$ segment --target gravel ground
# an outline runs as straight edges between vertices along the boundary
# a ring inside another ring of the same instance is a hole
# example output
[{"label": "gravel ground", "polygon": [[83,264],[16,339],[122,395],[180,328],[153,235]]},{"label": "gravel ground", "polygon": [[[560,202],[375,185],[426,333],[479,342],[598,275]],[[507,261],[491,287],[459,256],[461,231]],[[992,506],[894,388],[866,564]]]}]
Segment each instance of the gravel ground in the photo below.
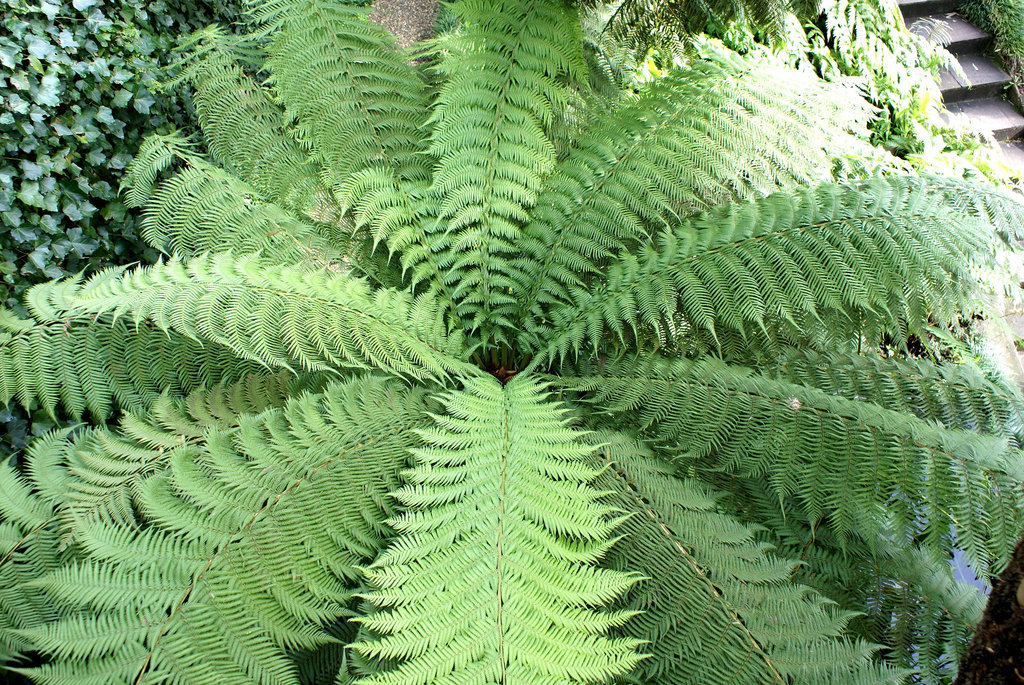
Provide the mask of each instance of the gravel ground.
[{"label": "gravel ground", "polygon": [[372,13],[370,19],[385,28],[395,36],[400,46],[407,48],[416,42],[432,36],[438,9],[438,0],[374,0]]}]

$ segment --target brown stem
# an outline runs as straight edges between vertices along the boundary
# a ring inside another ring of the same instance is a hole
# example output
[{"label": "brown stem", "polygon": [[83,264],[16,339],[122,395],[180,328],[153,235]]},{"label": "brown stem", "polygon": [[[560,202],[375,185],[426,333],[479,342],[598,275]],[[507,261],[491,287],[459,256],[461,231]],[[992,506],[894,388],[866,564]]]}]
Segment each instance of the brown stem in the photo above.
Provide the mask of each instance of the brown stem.
[{"label": "brown stem", "polygon": [[1024,684],[1024,538],[1018,544],[1007,567],[995,583],[982,619],[961,663],[958,678],[953,685],[1003,685]]}]

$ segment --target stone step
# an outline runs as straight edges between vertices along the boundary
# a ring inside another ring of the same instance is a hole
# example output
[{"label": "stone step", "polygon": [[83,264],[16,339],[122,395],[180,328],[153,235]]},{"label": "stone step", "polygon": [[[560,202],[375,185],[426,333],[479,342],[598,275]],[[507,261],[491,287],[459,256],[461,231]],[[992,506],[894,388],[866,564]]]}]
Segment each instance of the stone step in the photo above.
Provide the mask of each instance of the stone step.
[{"label": "stone step", "polygon": [[958,5],[958,0],[898,0],[898,4],[905,20],[909,23],[910,20],[919,17],[934,14],[949,12],[956,10]]},{"label": "stone step", "polygon": [[977,54],[967,54],[957,57],[960,67],[963,72],[962,76],[946,70],[940,74],[940,88],[945,104],[972,99],[981,99],[998,96],[1010,82],[1010,76],[987,57]]},{"label": "stone step", "polygon": [[1024,143],[1020,142],[1004,142],[999,145],[1001,146],[1006,164],[1015,172],[1014,176],[1019,179],[1024,178]]},{"label": "stone step", "polygon": [[908,23],[908,27],[911,32],[925,37],[944,46],[949,52],[958,55],[983,52],[990,42],[992,36],[969,22],[956,12],[947,12],[917,17]]},{"label": "stone step", "polygon": [[997,140],[1006,141],[1024,132],[1024,118],[1013,105],[1004,100],[996,98],[979,99],[950,103],[947,108],[953,117],[975,129],[990,132]]}]

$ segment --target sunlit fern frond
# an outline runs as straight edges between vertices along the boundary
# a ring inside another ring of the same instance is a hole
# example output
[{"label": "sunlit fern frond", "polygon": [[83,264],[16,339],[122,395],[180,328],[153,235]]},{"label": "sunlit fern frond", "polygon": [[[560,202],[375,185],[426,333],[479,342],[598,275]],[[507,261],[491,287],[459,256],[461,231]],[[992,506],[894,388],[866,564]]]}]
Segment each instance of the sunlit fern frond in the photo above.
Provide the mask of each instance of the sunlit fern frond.
[{"label": "sunlit fern frond", "polygon": [[[20,313],[0,312],[0,400],[61,426],[0,467],[0,672],[47,685],[671,685],[675,683],[896,685],[908,676],[926,685],[947,685],[980,597],[953,577],[948,562],[964,559],[983,580],[1004,565],[1024,525],[1021,394],[965,366],[904,359],[967,330],[983,291],[1008,262],[1024,211],[1013,196],[974,183],[886,174],[864,179],[837,161],[865,142],[868,108],[858,96],[787,69],[759,48],[740,57],[714,41],[693,39],[685,59],[629,78],[614,64],[634,46],[669,45],[716,12],[740,19],[751,5],[623,1],[604,35],[585,37],[580,8],[570,1],[453,0],[441,35],[403,52],[357,0],[252,0],[245,36],[214,27],[185,38],[173,83],[191,86],[202,135],[162,134],[149,139],[125,176],[125,201],[143,207],[142,232],[167,260],[80,274],[29,290]],[[664,33],[615,44],[623,17],[638,31],[661,15],[681,22]]]},{"label": "sunlit fern frond", "polygon": [[164,392],[187,394],[195,389],[222,382],[230,382],[263,368],[256,363],[241,360],[229,348],[212,342],[205,343],[146,324],[132,325],[126,319],[112,320],[108,317],[42,317],[39,321],[23,320],[3,311],[0,321],[0,403],[16,401],[26,407],[40,406],[52,415],[61,409],[73,418],[82,418],[86,413],[103,422],[117,409],[130,412],[144,411]]},{"label": "sunlit fern frond", "polygon": [[290,398],[301,393],[322,390],[330,378],[322,374],[308,374],[296,377],[283,371],[272,374],[252,374],[237,382],[193,391],[182,401],[165,392],[143,412],[122,415],[117,430],[105,428],[84,429],[65,439],[42,441],[31,446],[25,471],[37,493],[54,506],[62,540],[73,540],[81,527],[110,521],[143,524],[138,518],[139,488],[147,478],[168,468],[176,451],[198,454],[198,447],[211,431],[226,431],[236,428],[244,416],[286,406]]},{"label": "sunlit fern frond", "polygon": [[381,635],[358,642],[354,647],[365,656],[385,662],[379,673],[357,681],[369,685],[426,685],[443,682],[522,683],[561,682],[600,683],[638,663],[636,638],[606,638],[605,633],[627,620],[632,613],[594,610],[614,600],[637,580],[632,573],[598,569],[595,565],[607,551],[616,523],[599,490],[588,485],[601,471],[586,462],[592,448],[580,442],[583,435],[568,428],[564,409],[548,400],[542,384],[518,378],[503,386],[487,378],[445,397],[446,416],[435,416],[435,425],[420,432],[426,446],[416,450],[417,466],[407,474],[408,485],[396,494],[407,512],[393,523],[400,535],[367,572],[374,587],[367,597],[382,610],[359,618],[364,626]]},{"label": "sunlit fern frond", "polygon": [[[333,643],[328,627],[352,614],[348,607],[359,565],[374,557],[386,533],[383,523],[390,508],[386,495],[417,439],[413,430],[426,421],[423,393],[373,377],[332,386],[322,393],[293,399],[283,408],[241,418],[237,428],[210,434],[190,451],[173,451],[168,469],[139,484],[139,510],[149,525],[143,528],[115,521],[80,528],[81,558],[33,580],[32,589],[63,609],[62,619],[24,631],[38,648],[61,659],[28,672],[42,682],[88,682],[104,678],[120,682],[180,680],[196,683],[295,682],[297,667],[288,656],[289,650],[314,650]],[[197,479],[205,483],[200,492],[192,489]]]},{"label": "sunlit fern frond", "polygon": [[584,69],[577,14],[562,0],[544,0],[537,2],[461,2],[453,7],[465,25],[445,43],[446,54],[436,69],[447,78],[433,106],[431,152],[437,160],[430,196],[437,209],[434,251],[441,251],[437,265],[451,289],[457,313],[469,330],[483,327],[488,338],[495,323],[505,324],[515,300],[507,294],[512,284],[507,269],[515,254],[519,236],[540,191],[544,176],[553,169],[556,152],[550,129],[569,99],[567,82],[580,80]]},{"label": "sunlit fern frond", "polygon": [[426,295],[415,299],[404,293],[385,290],[372,291],[364,281],[341,275],[317,273],[293,267],[266,267],[257,257],[235,257],[229,253],[195,258],[185,263],[176,260],[131,270],[113,269],[102,272],[63,294],[66,308],[63,317],[106,315],[125,316],[140,326],[145,320],[160,330],[173,332],[195,341],[209,341],[233,351],[237,356],[270,367],[324,371],[339,367],[358,368],[376,367],[417,378],[443,378],[458,370],[467,371],[461,337],[447,335],[442,313]]},{"label": "sunlit fern frond", "polygon": [[516,262],[514,291],[519,299],[518,316],[541,316],[539,309],[553,298],[566,299],[582,278],[599,275],[622,249],[634,250],[660,232],[674,229],[680,219],[731,201],[757,198],[795,185],[831,180],[831,158],[838,152],[856,145],[856,138],[844,131],[859,131],[867,114],[864,104],[845,90],[778,65],[759,52],[744,58],[720,52],[714,60],[694,61],[645,86],[636,97],[627,97],[580,136],[544,186],[522,242],[528,253]]}]

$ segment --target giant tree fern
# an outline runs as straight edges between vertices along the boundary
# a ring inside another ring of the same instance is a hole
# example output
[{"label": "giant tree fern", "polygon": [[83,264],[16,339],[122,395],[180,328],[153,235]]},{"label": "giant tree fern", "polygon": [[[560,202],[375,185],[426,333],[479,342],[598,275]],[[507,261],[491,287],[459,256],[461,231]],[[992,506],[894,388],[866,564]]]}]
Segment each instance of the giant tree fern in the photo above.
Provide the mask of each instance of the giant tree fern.
[{"label": "giant tree fern", "polygon": [[143,208],[144,237],[168,256],[157,265],[116,268],[39,287],[26,297],[30,318],[0,315],[0,397],[96,424],[45,435],[13,465],[0,466],[0,666],[41,683],[483,684],[626,683],[897,683],[914,671],[923,682],[947,681],[977,609],[978,593],[955,582],[948,561],[959,548],[982,575],[1003,565],[1021,527],[1021,397],[972,370],[856,353],[955,321],[969,309],[978,272],[1024,211],[1011,196],[969,193],[946,181],[892,176],[836,185],[830,171],[862,126],[868,109],[848,94],[754,56],[710,52],[633,93],[595,96],[576,7],[564,1],[453,3],[459,27],[410,60],[358,5],[330,0],[272,0],[252,6],[250,38],[208,29],[188,44],[180,78],[192,86],[207,153],[178,134],[150,139],[128,175],[127,200]]}]

